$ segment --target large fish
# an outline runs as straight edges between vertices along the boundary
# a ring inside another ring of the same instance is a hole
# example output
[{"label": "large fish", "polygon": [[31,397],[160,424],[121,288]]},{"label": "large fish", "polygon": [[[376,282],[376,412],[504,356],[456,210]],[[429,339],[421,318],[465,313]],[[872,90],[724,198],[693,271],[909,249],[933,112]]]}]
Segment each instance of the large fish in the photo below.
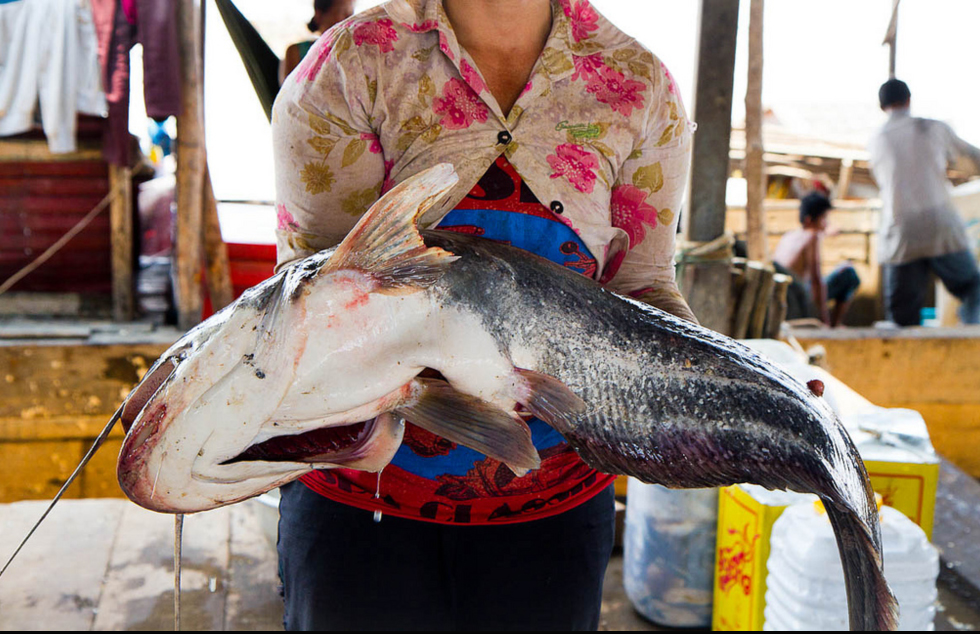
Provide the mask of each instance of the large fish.
[{"label": "large fish", "polygon": [[[806,387],[738,342],[608,291],[583,276],[510,246],[448,232],[416,230],[415,220],[457,182],[452,167],[441,164],[401,184],[381,199],[336,249],[311,256],[246,292],[238,301],[188,333],[161,357],[122,407],[122,419],[129,428],[118,462],[119,483],[133,502],[164,513],[200,511],[246,499],[319,468],[342,467],[379,471],[390,461],[401,441],[405,418],[448,439],[495,457],[520,474],[540,464],[527,427],[514,411],[518,404],[558,429],[588,464],[602,471],[678,488],[712,487],[744,482],[819,495],[835,530],[844,566],[852,629],[894,629],[897,607],[882,574],[880,535],[875,500],[861,458],[832,410]],[[421,378],[424,369],[438,370],[442,378]]]}]

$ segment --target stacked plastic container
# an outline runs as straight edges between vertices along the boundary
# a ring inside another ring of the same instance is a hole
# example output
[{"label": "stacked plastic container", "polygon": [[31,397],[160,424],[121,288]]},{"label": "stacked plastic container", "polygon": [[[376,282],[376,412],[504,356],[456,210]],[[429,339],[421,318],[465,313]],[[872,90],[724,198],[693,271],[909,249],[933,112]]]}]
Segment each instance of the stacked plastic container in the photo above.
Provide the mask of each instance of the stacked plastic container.
[{"label": "stacked plastic container", "polygon": [[718,489],[673,490],[657,485],[645,484],[630,477],[624,531],[624,588],[635,609],[646,618],[662,626],[675,627],[708,627],[711,621],[714,553],[718,506]]},{"label": "stacked plastic container", "polygon": [[[843,572],[833,531],[825,513],[816,504],[804,503],[788,507],[773,525],[768,569],[764,631],[779,631],[848,630],[847,602]],[[934,631],[936,584],[939,569],[938,554],[919,527],[901,513],[889,507],[883,507],[880,512],[885,577],[898,601],[901,613],[899,631]]]}]

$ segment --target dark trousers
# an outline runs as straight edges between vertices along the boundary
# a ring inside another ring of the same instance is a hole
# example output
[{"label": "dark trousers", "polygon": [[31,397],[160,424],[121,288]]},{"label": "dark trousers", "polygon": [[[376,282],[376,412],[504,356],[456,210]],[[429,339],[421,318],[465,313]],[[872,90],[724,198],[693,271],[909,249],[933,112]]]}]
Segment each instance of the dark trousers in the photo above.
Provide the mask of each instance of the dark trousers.
[{"label": "dark trousers", "polygon": [[962,302],[960,317],[965,324],[980,324],[980,271],[972,254],[968,250],[937,257],[920,259],[898,265],[885,265],[884,270],[884,284],[886,316],[900,326],[915,326],[921,324],[921,312],[930,270],[934,272],[948,290]]},{"label": "dark trousers", "polygon": [[[787,310],[786,319],[819,318],[818,312],[809,283],[805,283],[791,270],[783,266],[777,262],[773,262],[776,272],[790,276],[792,281],[787,291]],[[827,302],[834,301],[840,304],[850,301],[860,286],[860,279],[854,267],[848,263],[842,263],[833,270],[825,279],[827,290]]]},{"label": "dark trousers", "polygon": [[278,547],[285,602],[284,624],[287,630],[597,630],[599,620],[603,575],[612,551],[614,526],[614,495],[612,485],[581,506],[556,516],[523,523],[494,526],[450,526],[385,516],[374,523],[373,513],[328,500],[296,481],[282,487]]}]

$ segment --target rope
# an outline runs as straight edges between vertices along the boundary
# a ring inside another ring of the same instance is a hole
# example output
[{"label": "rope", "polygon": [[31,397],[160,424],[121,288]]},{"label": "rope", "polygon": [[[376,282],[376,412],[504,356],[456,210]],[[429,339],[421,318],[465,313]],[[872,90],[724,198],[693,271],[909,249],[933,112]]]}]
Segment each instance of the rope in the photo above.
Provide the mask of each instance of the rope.
[{"label": "rope", "polygon": [[7,291],[22,279],[35,270],[54,255],[101,213],[119,193],[120,186],[117,185],[87,214],[57,241],[38,257],[6,280],[0,287],[0,296]]},{"label": "rope", "polygon": [[683,284],[685,268],[691,265],[706,264],[722,264],[727,266],[731,263],[735,238],[732,233],[727,232],[712,240],[707,242],[679,241],[675,253],[675,260],[676,266],[675,270],[678,286],[683,293],[687,292]]},{"label": "rope", "polygon": [[732,257],[732,249],[735,243],[735,236],[731,233],[727,232],[713,240],[706,242],[680,241],[678,245],[675,256],[675,260],[679,266],[693,264],[730,262]]},{"label": "rope", "polygon": [[181,581],[182,559],[182,537],[184,518],[184,514],[178,512],[175,516],[174,545],[174,631],[181,631]]}]

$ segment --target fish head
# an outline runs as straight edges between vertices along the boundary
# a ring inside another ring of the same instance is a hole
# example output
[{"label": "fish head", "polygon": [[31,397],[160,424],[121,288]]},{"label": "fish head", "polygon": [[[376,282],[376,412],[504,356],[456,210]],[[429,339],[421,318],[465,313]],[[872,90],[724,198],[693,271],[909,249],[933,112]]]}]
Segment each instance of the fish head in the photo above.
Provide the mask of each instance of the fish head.
[{"label": "fish head", "polygon": [[336,250],[317,253],[249,290],[233,304],[188,333],[159,359],[121,407],[127,432],[117,466],[118,480],[128,497],[145,508],[165,512],[197,512],[247,499],[290,481],[316,468],[342,467],[378,471],[390,462],[401,442],[404,424],[394,410],[412,398],[414,377],[422,368],[398,365],[394,355],[382,353],[396,348],[403,332],[388,308],[434,283],[455,258],[444,250],[425,247],[414,221],[457,181],[450,166],[437,166],[394,188],[373,207]]},{"label": "fish head", "polygon": [[201,472],[211,460],[234,451],[238,438],[252,436],[270,414],[262,399],[276,390],[273,384],[289,350],[255,363],[257,348],[274,351],[287,338],[274,330],[280,312],[274,305],[283,283],[282,276],[276,276],[248,292],[238,301],[190,331],[162,355],[131,393],[122,407],[121,421],[127,432],[117,463],[117,474],[121,489],[136,503],[151,510],[183,512],[215,506],[223,500],[238,495],[227,487],[215,486]]}]

